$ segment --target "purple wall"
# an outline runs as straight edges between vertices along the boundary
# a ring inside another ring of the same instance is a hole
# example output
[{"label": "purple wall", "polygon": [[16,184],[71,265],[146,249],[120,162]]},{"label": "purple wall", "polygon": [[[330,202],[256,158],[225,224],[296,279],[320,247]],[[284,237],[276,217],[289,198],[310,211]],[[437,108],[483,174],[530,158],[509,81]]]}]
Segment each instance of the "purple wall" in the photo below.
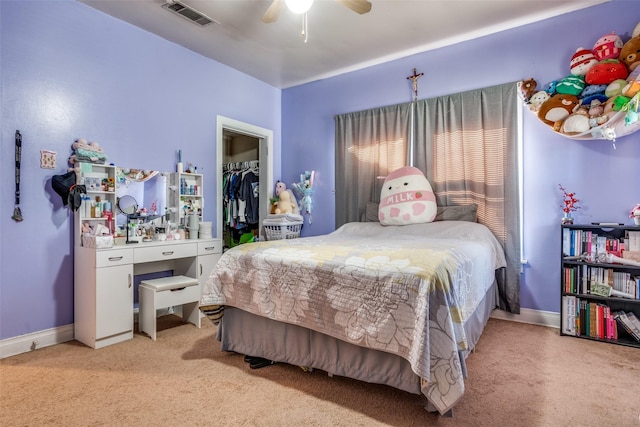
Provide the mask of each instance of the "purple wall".
[{"label": "purple wall", "polygon": [[[118,165],[171,171],[175,169],[175,150],[181,147],[184,161],[194,161],[205,176],[205,190],[215,188],[216,115],[221,115],[274,130],[274,175],[280,175],[281,91],[235,70],[104,14],[76,1],[1,1],[0,5],[1,103],[0,125],[2,142],[0,173],[2,180],[0,203],[0,340],[73,323],[73,243],[72,216],[51,187],[50,176],[65,172],[73,141],[81,136],[99,143],[112,161]],[[17,128],[23,135],[21,205],[24,221],[18,224],[10,219],[14,206],[14,133]],[[58,152],[57,170],[40,169],[40,149]],[[214,221],[215,197],[205,197],[205,220]]]},{"label": "purple wall", "polygon": [[[414,68],[425,74],[419,81],[419,98],[427,98],[534,77],[542,88],[551,81],[568,75],[570,58],[579,46],[591,48],[599,37],[614,30],[626,41],[640,19],[640,12],[630,13],[629,2],[619,0],[504,32],[394,61],[332,78],[284,90],[282,104],[283,129],[282,178],[287,183],[296,181],[301,170],[314,169],[319,177],[314,196],[314,223],[303,228],[303,235],[316,235],[332,231],[335,223],[334,178],[334,115],[411,101],[410,81],[406,79]],[[524,268],[521,297],[522,308],[559,312],[559,226],[561,218],[559,183],[578,194],[583,208],[575,214],[576,222],[617,221],[631,224],[628,214],[632,206],[640,201],[640,182],[637,171],[640,158],[640,132],[617,140],[615,149],[606,141],[574,141],[555,134],[527,110],[524,114],[524,256],[530,263]]]}]

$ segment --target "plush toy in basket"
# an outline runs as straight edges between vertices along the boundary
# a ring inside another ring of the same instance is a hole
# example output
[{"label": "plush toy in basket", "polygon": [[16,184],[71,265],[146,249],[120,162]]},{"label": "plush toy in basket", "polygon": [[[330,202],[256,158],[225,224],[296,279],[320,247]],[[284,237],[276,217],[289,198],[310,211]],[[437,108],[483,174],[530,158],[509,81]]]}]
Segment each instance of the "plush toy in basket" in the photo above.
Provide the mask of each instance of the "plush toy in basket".
[{"label": "plush toy in basket", "polygon": [[299,209],[297,201],[291,190],[287,189],[286,184],[281,181],[277,181],[275,189],[275,197],[270,199],[271,205],[270,214],[286,214],[288,213],[299,214]]},{"label": "plush toy in basket", "polygon": [[275,214],[289,214],[287,213],[297,214],[299,213],[299,209],[295,198],[290,190],[284,190],[279,194],[279,199],[276,203]]},{"label": "plush toy in basket", "polygon": [[302,216],[298,214],[269,214],[263,222],[265,233],[267,240],[274,240],[293,239],[299,237],[304,220]]}]

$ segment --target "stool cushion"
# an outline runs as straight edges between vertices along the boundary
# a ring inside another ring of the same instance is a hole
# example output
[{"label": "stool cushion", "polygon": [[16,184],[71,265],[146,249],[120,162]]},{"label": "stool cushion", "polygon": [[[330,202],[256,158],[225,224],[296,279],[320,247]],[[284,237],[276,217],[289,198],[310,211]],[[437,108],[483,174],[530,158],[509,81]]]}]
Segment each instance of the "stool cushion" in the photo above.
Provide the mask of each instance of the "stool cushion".
[{"label": "stool cushion", "polygon": [[140,286],[144,286],[146,287],[155,289],[157,291],[163,291],[182,288],[199,285],[198,280],[190,277],[180,275],[178,276],[170,276],[162,278],[141,281]]}]

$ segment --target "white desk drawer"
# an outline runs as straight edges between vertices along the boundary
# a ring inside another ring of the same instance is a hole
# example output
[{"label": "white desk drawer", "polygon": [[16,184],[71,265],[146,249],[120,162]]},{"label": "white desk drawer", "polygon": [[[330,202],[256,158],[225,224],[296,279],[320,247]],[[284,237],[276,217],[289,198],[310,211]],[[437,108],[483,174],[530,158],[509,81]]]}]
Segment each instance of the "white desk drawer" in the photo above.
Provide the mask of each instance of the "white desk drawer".
[{"label": "white desk drawer", "polygon": [[195,243],[175,244],[158,246],[142,247],[134,248],[134,259],[136,264],[139,263],[151,262],[182,258],[197,256],[197,244]]},{"label": "white desk drawer", "polygon": [[127,264],[133,264],[133,249],[112,249],[110,250],[100,250],[96,251],[96,268],[104,267]]},{"label": "white desk drawer", "polygon": [[198,242],[198,255],[206,255],[211,254],[222,253],[222,240],[212,240],[210,241],[202,242]]}]

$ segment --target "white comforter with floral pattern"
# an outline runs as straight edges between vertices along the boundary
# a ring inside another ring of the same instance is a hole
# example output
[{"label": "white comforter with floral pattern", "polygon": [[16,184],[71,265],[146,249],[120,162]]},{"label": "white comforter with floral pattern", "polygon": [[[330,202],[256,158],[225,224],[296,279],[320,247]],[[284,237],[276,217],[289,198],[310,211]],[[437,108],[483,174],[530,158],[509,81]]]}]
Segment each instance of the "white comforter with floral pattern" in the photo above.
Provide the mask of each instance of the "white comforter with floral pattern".
[{"label": "white comforter with floral pattern", "polygon": [[402,226],[383,226],[378,223],[348,223],[329,235],[240,245],[224,253],[207,281],[202,294],[201,308],[228,305],[275,320],[305,327],[357,345],[393,353],[409,361],[414,372],[422,378],[422,392],[440,413],[446,413],[464,393],[464,381],[459,352],[468,349],[463,324],[479,303],[494,280],[494,270],[506,264],[501,246],[487,228],[477,223],[453,221],[431,223]]}]

